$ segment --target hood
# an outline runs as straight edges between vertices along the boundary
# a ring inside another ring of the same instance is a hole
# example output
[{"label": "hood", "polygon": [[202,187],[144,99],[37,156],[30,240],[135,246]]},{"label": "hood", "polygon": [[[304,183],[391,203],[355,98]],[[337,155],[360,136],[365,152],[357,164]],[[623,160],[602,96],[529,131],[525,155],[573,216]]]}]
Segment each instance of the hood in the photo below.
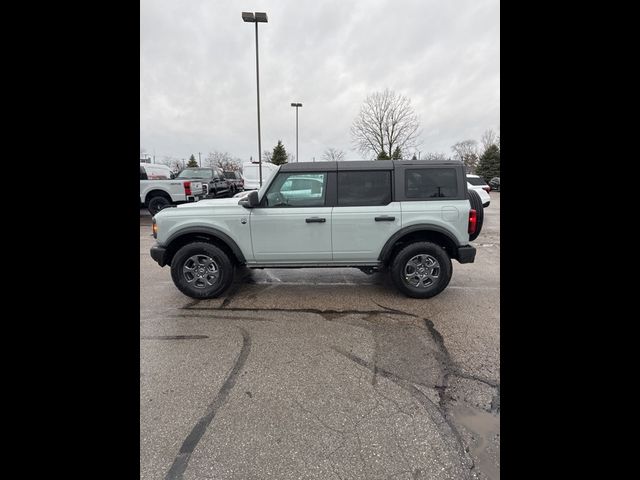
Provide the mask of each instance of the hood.
[{"label": "hood", "polygon": [[209,199],[201,200],[197,202],[180,204],[176,208],[202,208],[238,206],[239,198],[221,198],[219,199]]}]

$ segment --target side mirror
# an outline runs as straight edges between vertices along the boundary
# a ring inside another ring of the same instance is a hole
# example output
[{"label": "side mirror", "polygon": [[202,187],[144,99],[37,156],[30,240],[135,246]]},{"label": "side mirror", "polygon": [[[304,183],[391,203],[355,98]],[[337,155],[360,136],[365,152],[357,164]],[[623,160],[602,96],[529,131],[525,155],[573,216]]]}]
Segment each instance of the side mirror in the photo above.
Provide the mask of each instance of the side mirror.
[{"label": "side mirror", "polygon": [[254,190],[249,193],[246,197],[239,201],[239,205],[240,205],[246,208],[253,208],[259,205],[259,201],[258,192]]}]

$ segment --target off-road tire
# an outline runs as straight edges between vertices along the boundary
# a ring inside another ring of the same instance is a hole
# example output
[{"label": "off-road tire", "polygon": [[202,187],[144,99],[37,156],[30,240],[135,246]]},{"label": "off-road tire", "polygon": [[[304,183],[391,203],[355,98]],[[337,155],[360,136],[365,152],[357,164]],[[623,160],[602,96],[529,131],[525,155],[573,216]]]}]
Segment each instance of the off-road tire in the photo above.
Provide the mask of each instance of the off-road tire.
[{"label": "off-road tire", "polygon": [[163,209],[171,205],[171,201],[162,195],[158,195],[151,198],[148,202],[148,209],[151,215],[153,216]]},{"label": "off-road tire", "polygon": [[[216,298],[228,289],[234,279],[234,265],[226,253],[214,245],[206,242],[193,242],[181,247],[175,254],[171,263],[171,276],[176,287],[184,294],[195,299],[201,299]],[[207,259],[212,260],[215,267],[210,269],[211,264]],[[199,264],[195,265],[194,257],[196,257]],[[213,274],[214,270],[218,272],[217,278]],[[198,273],[202,266],[204,269],[202,273]]]},{"label": "off-road tire", "polygon": [[[438,294],[444,290],[449,283],[452,275],[452,264],[450,258],[444,249],[440,246],[431,242],[416,242],[408,245],[398,252],[395,256],[390,267],[390,273],[392,281],[398,290],[410,297],[417,298],[430,298]],[[425,280],[418,280],[421,286],[414,286],[407,278],[406,272],[411,270],[409,262],[417,257],[422,257],[427,264],[431,264],[431,267],[422,267],[426,269],[426,276],[430,272],[433,277],[436,273],[438,278],[425,278]],[[437,264],[437,268],[435,267],[436,263],[430,263],[433,259]],[[426,285],[425,282],[431,282]]]}]

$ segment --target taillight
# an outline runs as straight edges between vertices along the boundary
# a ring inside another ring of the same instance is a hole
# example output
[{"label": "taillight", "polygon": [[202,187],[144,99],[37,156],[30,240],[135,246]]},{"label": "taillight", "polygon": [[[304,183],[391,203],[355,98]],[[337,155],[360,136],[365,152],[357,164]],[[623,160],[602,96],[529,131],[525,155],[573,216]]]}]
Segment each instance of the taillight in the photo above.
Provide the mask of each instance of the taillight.
[{"label": "taillight", "polygon": [[192,194],[191,189],[191,183],[190,181],[186,181],[184,182],[183,182],[185,193],[185,195],[189,196]]},{"label": "taillight", "polygon": [[491,188],[490,186],[486,186],[482,188],[488,193],[490,192]]},{"label": "taillight", "polygon": [[473,235],[476,231],[477,227],[477,213],[475,209],[471,209],[470,208],[469,213],[468,233]]}]

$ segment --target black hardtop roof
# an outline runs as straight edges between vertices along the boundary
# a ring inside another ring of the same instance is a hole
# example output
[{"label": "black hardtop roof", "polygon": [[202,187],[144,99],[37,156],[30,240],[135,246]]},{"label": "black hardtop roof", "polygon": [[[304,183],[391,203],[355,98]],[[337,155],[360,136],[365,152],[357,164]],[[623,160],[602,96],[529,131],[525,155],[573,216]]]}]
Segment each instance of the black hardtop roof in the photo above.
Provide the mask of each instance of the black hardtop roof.
[{"label": "black hardtop roof", "polygon": [[462,166],[462,161],[448,161],[410,160],[379,160],[377,161],[342,161],[338,162],[334,161],[330,162],[323,161],[319,162],[305,162],[287,163],[281,166],[280,171],[285,172],[339,171],[376,170],[392,170],[398,165],[408,166],[451,167]]}]

